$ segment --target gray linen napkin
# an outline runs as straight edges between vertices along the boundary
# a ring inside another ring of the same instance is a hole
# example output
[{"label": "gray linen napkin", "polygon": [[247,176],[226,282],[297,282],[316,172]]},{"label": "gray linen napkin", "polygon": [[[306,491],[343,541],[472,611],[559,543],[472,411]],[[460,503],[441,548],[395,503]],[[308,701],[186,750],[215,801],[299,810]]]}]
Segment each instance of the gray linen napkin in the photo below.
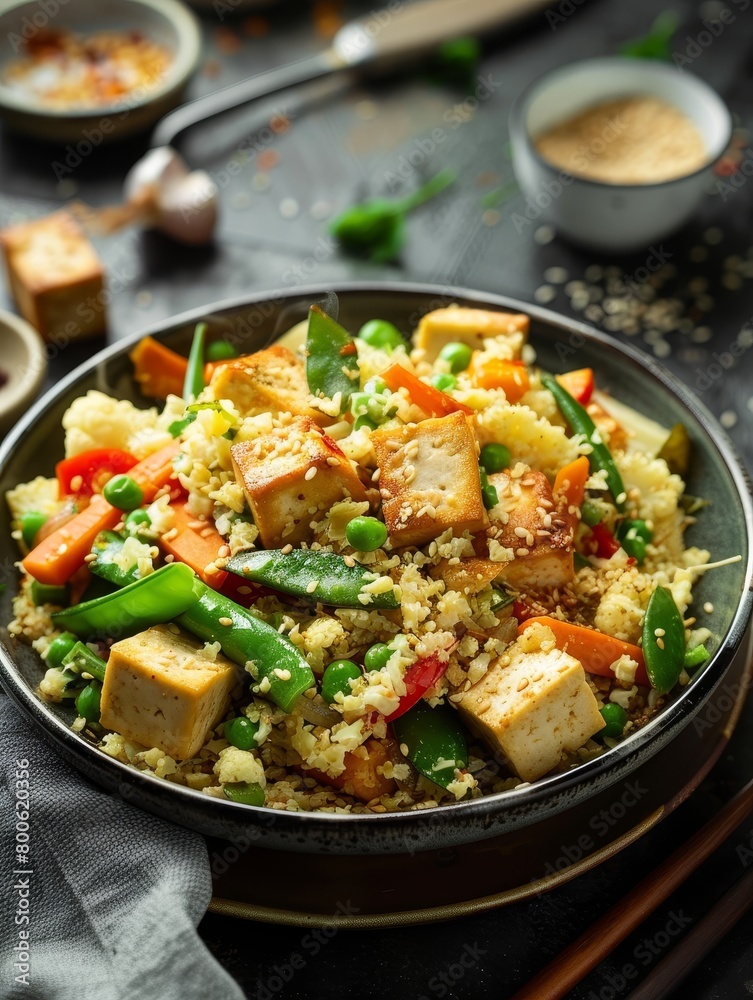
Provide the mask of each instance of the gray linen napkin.
[{"label": "gray linen napkin", "polygon": [[[90,784],[59,757],[52,746],[42,739],[6,696],[0,691],[0,765],[2,769],[0,839],[2,884],[0,890],[0,999],[55,1000],[243,1000],[244,993],[207,950],[195,931],[211,897],[211,878],[205,841],[198,835],[151,816]],[[28,968],[28,985],[15,979]],[[28,818],[24,814],[28,781]]]}]

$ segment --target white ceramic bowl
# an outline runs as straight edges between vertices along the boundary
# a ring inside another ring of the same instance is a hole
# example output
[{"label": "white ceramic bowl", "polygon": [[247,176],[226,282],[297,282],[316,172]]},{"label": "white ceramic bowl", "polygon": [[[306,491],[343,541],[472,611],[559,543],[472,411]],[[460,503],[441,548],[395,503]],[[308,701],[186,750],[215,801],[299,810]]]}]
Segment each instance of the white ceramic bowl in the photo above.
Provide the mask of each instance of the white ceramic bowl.
[{"label": "white ceramic bowl", "polygon": [[[560,235],[591,249],[607,252],[624,252],[642,249],[672,233],[690,218],[702,197],[712,169],[729,144],[732,126],[730,113],[716,92],[696,76],[658,61],[613,57],[586,60],[553,70],[533,83],[516,101],[510,117],[514,172],[526,197],[525,217],[531,221],[541,219],[552,223]],[[676,179],[650,184],[611,184],[574,176],[542,158],[533,144],[541,133],[592,105],[606,101],[637,95],[657,97],[678,108],[696,125],[706,145],[708,160],[702,169]]]},{"label": "white ceramic bowl", "polygon": [[[147,128],[180,103],[184,89],[198,63],[201,50],[200,30],[195,15],[177,0],[59,0],[46,6],[37,0],[0,0],[0,36],[4,43],[0,48],[0,115],[16,130],[56,142],[70,142],[78,156],[88,155],[91,148]],[[25,94],[2,83],[5,65],[23,55],[23,42],[46,30],[67,30],[83,36],[100,31],[138,31],[165,46],[171,54],[171,61],[163,79],[155,87],[129,94],[112,104],[89,109],[59,110],[31,103]]]},{"label": "white ceramic bowl", "polygon": [[34,400],[39,391],[47,370],[47,360],[44,345],[38,333],[24,320],[4,310],[0,310],[0,439],[12,427]]}]

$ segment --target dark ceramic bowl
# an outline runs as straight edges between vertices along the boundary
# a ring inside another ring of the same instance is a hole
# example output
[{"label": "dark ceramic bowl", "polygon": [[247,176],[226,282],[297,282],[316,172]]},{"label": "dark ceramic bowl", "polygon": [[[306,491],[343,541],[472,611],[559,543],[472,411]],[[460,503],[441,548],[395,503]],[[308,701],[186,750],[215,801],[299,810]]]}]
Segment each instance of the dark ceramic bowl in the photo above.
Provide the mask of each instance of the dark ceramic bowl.
[{"label": "dark ceramic bowl", "polygon": [[[516,869],[518,851],[530,853],[534,844],[538,858],[551,857],[554,871],[558,871],[556,845],[572,817],[593,835],[596,804],[608,799],[621,802],[632,776],[652,771],[661,776],[655,790],[664,806],[710,763],[744,686],[748,628],[751,611],[753,513],[747,481],[722,429],[694,396],[654,360],[617,345],[590,328],[521,302],[497,296],[438,287],[377,284],[337,288],[341,323],[353,330],[375,315],[409,331],[423,313],[449,302],[526,312],[532,319],[531,341],[543,366],[555,371],[592,365],[603,388],[668,427],[682,421],[691,436],[694,454],[688,490],[712,502],[688,533],[688,543],[710,548],[714,560],[741,554],[743,560],[702,576],[695,589],[696,604],[712,601],[715,611],[703,618],[713,633],[712,656],[698,676],[649,724],[603,756],[524,788],[454,805],[401,814],[344,815],[279,812],[216,799],[134,770],[108,757],[71,730],[72,711],[40,702],[33,692],[44,670],[36,653],[4,635],[0,653],[0,676],[9,694],[55,744],[59,753],[93,780],[147,810],[200,832],[269,851],[290,850],[336,855],[415,854],[491,839]],[[144,405],[136,390],[127,353],[133,340],[108,348],[82,366],[44,397],[11,433],[0,451],[0,493],[41,473],[50,476],[63,450],[62,414],[72,400],[93,387]],[[148,332],[184,352],[196,321],[203,319],[248,350],[257,349],[306,316],[309,303],[333,296],[321,287],[248,297],[195,310]],[[0,544],[10,585],[3,599],[1,621],[9,621],[16,552],[8,528],[8,514],[4,504],[0,519]],[[637,792],[637,803],[620,807],[634,829],[659,807],[650,795]],[[708,718],[712,698],[729,689],[731,695]],[[511,879],[527,878],[525,867]],[[675,754],[683,767],[672,767]]]}]

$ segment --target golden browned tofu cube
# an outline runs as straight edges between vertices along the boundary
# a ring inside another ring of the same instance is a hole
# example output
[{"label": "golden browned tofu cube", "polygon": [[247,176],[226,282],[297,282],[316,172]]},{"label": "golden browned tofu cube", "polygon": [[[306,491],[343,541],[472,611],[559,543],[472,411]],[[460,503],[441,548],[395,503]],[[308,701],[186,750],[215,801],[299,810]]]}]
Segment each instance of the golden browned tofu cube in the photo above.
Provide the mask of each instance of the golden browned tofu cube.
[{"label": "golden browned tofu cube", "polygon": [[275,345],[245,357],[219,366],[215,371],[209,387],[211,397],[216,400],[227,399],[233,403],[243,417],[268,412],[274,414],[287,412],[308,417],[318,423],[330,423],[332,419],[310,405],[310,396],[303,363],[287,348],[279,345]]},{"label": "golden browned tofu cube", "polygon": [[204,644],[182,633],[176,633],[168,626],[155,626],[111,646],[101,697],[101,725],[149,748],[156,747],[175,759],[182,760],[195,756],[227,710],[231,691],[237,682],[235,665],[219,654],[213,659],[200,655]]},{"label": "golden browned tofu cube", "polygon": [[106,312],[104,298],[104,269],[95,250],[74,218],[67,212],[61,211],[49,216],[7,228],[0,235],[10,289],[20,312],[46,339],[66,338],[66,342],[103,332],[106,327]]},{"label": "golden browned tofu cube", "polygon": [[452,342],[462,342],[474,349],[483,349],[485,339],[503,336],[509,342],[512,357],[518,358],[529,331],[530,321],[528,315],[453,306],[429,312],[421,319],[414,338],[414,346],[423,352],[423,357],[430,362],[435,360],[444,346]]},{"label": "golden browned tofu cube", "polygon": [[474,595],[479,593],[503,572],[503,567],[498,563],[485,558],[471,557],[455,562],[443,558],[430,572],[433,578],[443,580],[448,590],[453,590],[468,595]]},{"label": "golden browned tofu cube", "polygon": [[237,481],[242,485],[264,546],[270,548],[289,543],[295,545],[312,538],[311,523],[319,520],[337,502],[349,498],[359,501],[367,500],[366,492],[351,463],[333,440],[307,417],[297,417],[288,425],[249,441],[236,444],[230,448]]},{"label": "golden browned tofu cube", "polygon": [[473,532],[486,528],[488,520],[482,500],[476,442],[471,428],[464,414],[454,413],[445,417],[429,419],[392,430],[375,431],[371,437],[380,470],[379,482],[384,516],[391,540],[395,546],[422,545],[451,527],[456,535],[466,530]]},{"label": "golden browned tofu cube", "polygon": [[534,781],[558,765],[564,752],[576,751],[605,726],[597,702],[586,680],[584,669],[578,660],[554,647],[551,630],[543,629],[541,647],[533,648],[538,642],[532,635],[527,641],[517,640],[497,661],[493,662],[484,677],[455,699],[460,714],[472,730],[477,733],[494,749],[504,754],[514,772],[523,780]]},{"label": "golden browned tofu cube", "polygon": [[[499,503],[489,511],[490,525],[486,536],[508,551],[509,559],[500,563],[501,577],[505,582],[522,589],[564,585],[574,578],[572,520],[558,510],[550,485],[545,475],[539,471],[518,466],[510,473],[503,471],[489,476],[489,482],[497,491]],[[490,555],[495,547],[490,546]]]}]

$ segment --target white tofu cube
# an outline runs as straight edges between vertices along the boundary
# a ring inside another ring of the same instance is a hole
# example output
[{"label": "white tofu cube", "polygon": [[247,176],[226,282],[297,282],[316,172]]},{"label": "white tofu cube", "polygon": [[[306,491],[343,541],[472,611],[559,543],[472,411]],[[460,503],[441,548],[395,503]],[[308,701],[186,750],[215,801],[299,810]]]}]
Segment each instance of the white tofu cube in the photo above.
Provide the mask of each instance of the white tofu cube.
[{"label": "white tofu cube", "polygon": [[204,644],[182,633],[175,634],[168,626],[157,626],[112,645],[101,696],[101,725],[149,748],[156,747],[175,759],[184,760],[196,755],[211,732],[227,711],[231,691],[237,683],[235,665],[220,654],[213,661],[198,654]]},{"label": "white tofu cube", "polygon": [[415,425],[407,425],[391,430],[374,431],[371,439],[380,469],[379,481],[384,516],[391,540],[395,546],[423,545],[449,528],[456,534],[479,531],[487,526],[488,520],[482,499],[476,442],[467,418],[461,413],[454,413],[444,417],[424,420]]},{"label": "white tofu cube", "polygon": [[533,781],[543,776],[558,764],[564,752],[577,750],[605,725],[595,698],[587,683],[582,665],[577,659],[553,647],[530,649],[531,643],[521,636],[489,669],[484,677],[459,697],[457,707],[468,725],[493,748],[502,752],[513,770],[522,780]]},{"label": "white tofu cube", "polygon": [[519,357],[530,326],[530,319],[527,315],[470,308],[453,305],[446,308],[435,310],[422,317],[414,338],[415,348],[421,352],[421,357],[431,362],[435,360],[444,346],[452,342],[465,343],[473,349],[483,349],[485,340],[502,336],[510,346],[513,358]]},{"label": "white tofu cube", "polygon": [[350,461],[333,440],[308,418],[299,416],[289,424],[252,440],[231,446],[231,455],[237,481],[242,485],[264,546],[268,549],[289,543],[295,545],[312,538],[311,523],[319,520],[336,503],[348,498],[361,502],[367,499],[366,491]]}]

